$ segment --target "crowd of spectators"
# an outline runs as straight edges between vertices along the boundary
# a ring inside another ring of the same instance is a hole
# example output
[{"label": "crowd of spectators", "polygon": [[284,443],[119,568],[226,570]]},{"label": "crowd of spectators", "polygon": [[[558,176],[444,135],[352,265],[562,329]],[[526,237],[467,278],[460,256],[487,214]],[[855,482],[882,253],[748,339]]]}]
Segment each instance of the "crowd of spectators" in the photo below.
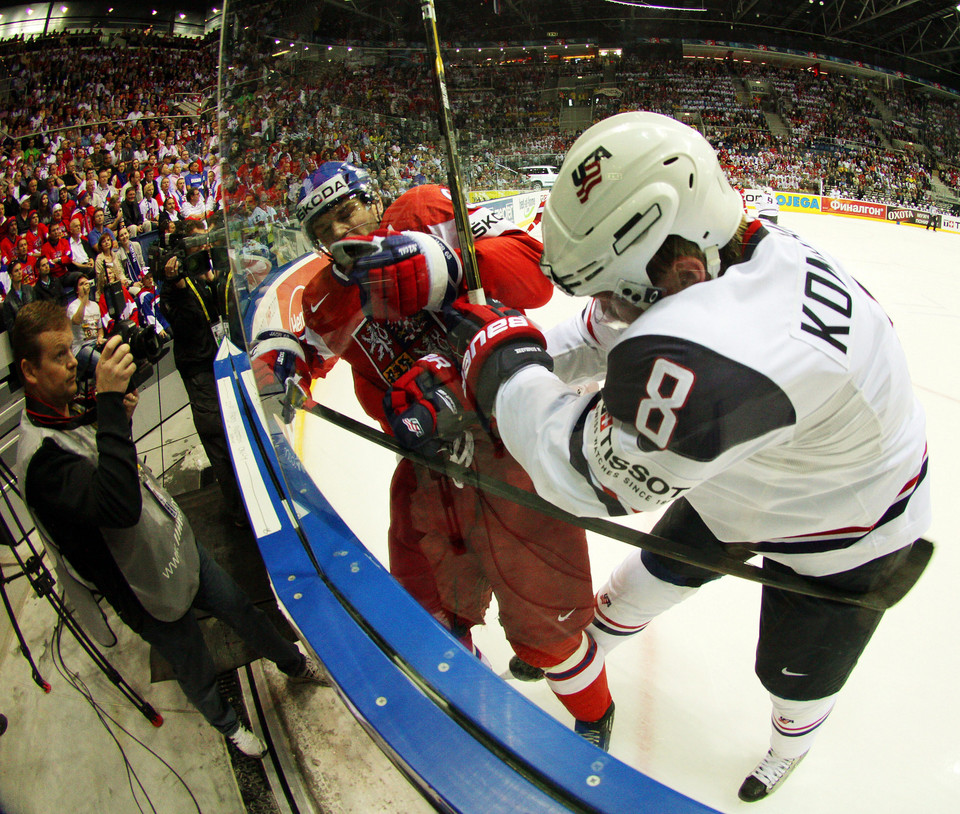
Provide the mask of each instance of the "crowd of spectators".
[{"label": "crowd of spectators", "polygon": [[[156,292],[143,249],[167,229],[167,223],[185,217],[208,218],[221,208],[217,143],[212,116],[195,115],[202,88],[212,86],[216,77],[216,54],[211,40],[203,47],[194,39],[132,33],[103,39],[99,34],[75,34],[3,42],[0,54],[11,78],[0,115],[3,142],[0,146],[0,202],[3,217],[0,226],[0,292],[4,327],[9,328],[19,306],[36,298],[55,300],[67,308],[74,326],[75,346],[88,339],[101,342],[113,319],[105,295],[106,284],[118,281],[127,304],[123,317],[163,329],[152,306]],[[194,105],[194,115],[185,115],[177,104]]]},{"label": "crowd of spectators", "polygon": [[[897,149],[858,79],[763,69],[776,97],[763,99],[746,91],[738,73],[724,62],[686,60],[656,63],[635,58],[619,62],[612,79],[599,60],[585,60],[572,70],[589,90],[593,122],[620,111],[646,109],[674,116],[701,128],[722,153],[733,180],[741,186],[768,185],[787,191],[807,191],[929,207],[933,200],[933,162],[925,152]],[[229,129],[244,134],[233,146],[254,145],[250,157],[271,159],[263,141],[277,140],[282,159],[273,165],[279,170],[295,165],[310,167],[323,160],[351,158],[371,169],[389,199],[412,184],[445,180],[435,127],[429,67],[417,63],[385,64],[359,61],[323,65],[310,76],[270,90],[266,112],[261,94],[225,100]],[[474,189],[523,187],[525,180],[514,171],[523,164],[558,164],[579,131],[560,129],[562,105],[573,101],[570,65],[466,65],[452,64],[448,70],[466,181]],[[787,135],[773,135],[765,110],[780,108]],[[288,176],[286,186],[295,201],[299,180]],[[949,186],[953,175],[943,160],[943,183]],[[249,189],[249,178],[240,176],[239,182]]]},{"label": "crowd of spectators", "polygon": [[[76,295],[78,278],[94,279],[98,255],[129,257],[118,245],[118,233],[138,241],[166,234],[179,219],[207,218],[226,204],[239,223],[253,227],[291,218],[305,179],[323,160],[350,161],[368,168],[389,201],[414,184],[446,182],[444,152],[437,128],[432,73],[425,59],[356,55],[345,61],[284,62],[271,56],[260,26],[236,41],[225,93],[214,116],[212,89],[217,79],[217,41],[136,32],[62,35],[0,42],[0,55],[11,80],[0,110],[0,191],[4,219],[0,228],[0,281],[4,296],[29,297],[40,279],[39,258],[60,299]],[[516,169],[527,164],[559,164],[579,131],[562,127],[564,106],[588,107],[591,122],[621,111],[647,109],[671,115],[699,127],[715,145],[734,183],[925,206],[933,202],[934,180],[960,194],[960,104],[943,98],[868,88],[862,79],[714,60],[652,60],[630,57],[611,63],[599,59],[511,64],[451,62],[447,67],[465,181],[472,190],[519,189],[529,183]],[[784,127],[775,134],[769,123],[774,112]],[[269,18],[273,3],[259,8]]]}]

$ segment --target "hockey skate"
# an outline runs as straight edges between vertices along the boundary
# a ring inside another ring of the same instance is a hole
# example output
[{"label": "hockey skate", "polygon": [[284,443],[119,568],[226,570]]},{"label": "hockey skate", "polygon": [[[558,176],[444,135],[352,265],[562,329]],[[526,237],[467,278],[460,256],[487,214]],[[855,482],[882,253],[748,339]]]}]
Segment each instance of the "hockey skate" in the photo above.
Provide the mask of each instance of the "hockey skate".
[{"label": "hockey skate", "polygon": [[610,742],[615,711],[615,705],[612,701],[610,706],[600,719],[592,722],[576,720],[574,731],[586,740],[605,751],[609,751]]},{"label": "hockey skate", "polygon": [[760,801],[774,792],[797,766],[807,753],[794,758],[781,758],[771,748],[760,763],[744,781],[739,790],[738,795],[741,800],[748,802]]}]

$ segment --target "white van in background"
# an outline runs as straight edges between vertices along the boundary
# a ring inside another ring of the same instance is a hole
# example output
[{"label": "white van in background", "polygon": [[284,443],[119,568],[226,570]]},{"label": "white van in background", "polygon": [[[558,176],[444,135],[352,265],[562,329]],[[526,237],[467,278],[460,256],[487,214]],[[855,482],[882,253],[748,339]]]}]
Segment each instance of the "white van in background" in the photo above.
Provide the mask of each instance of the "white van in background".
[{"label": "white van in background", "polygon": [[540,165],[536,166],[526,166],[518,168],[519,173],[529,180],[533,189],[549,189],[553,187],[557,177],[558,169],[556,166],[546,165]]}]

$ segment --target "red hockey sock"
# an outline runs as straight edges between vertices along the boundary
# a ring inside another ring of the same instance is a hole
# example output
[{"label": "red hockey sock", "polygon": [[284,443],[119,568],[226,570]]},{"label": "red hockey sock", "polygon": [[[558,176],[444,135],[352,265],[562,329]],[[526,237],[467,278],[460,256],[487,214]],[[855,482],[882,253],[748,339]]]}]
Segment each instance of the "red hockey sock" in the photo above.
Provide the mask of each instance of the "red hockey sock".
[{"label": "red hockey sock", "polygon": [[564,641],[562,650],[567,650],[566,658],[559,659],[556,653],[561,647],[555,648],[553,654],[523,646],[513,646],[517,655],[529,664],[543,668],[547,682],[562,704],[577,720],[594,721],[600,719],[610,706],[612,699],[608,686],[604,660],[604,653],[589,634],[583,632],[578,637]]}]

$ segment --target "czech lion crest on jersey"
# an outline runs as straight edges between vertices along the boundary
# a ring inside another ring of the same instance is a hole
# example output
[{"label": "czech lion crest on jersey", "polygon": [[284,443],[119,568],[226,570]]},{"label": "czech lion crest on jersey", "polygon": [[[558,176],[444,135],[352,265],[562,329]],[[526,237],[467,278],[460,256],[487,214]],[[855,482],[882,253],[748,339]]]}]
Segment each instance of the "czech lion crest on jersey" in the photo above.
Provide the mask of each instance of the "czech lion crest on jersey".
[{"label": "czech lion crest on jersey", "polygon": [[413,316],[394,321],[380,323],[364,319],[354,332],[354,338],[378,373],[389,386],[414,365],[415,360],[432,353],[448,354],[449,350],[444,329],[435,316],[428,312],[421,312]]}]

